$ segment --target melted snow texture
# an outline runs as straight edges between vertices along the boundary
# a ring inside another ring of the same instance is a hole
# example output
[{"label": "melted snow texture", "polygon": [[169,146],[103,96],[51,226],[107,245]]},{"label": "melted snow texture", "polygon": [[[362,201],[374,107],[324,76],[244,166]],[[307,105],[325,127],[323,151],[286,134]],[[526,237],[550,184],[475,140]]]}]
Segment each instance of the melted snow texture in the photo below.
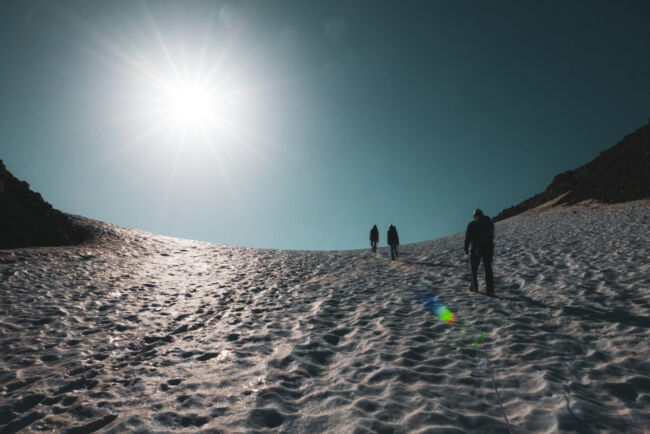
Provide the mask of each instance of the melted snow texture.
[{"label": "melted snow texture", "polygon": [[[497,224],[497,299],[467,293],[469,276],[460,235],[403,247],[404,255],[392,264],[383,248],[377,257],[368,251],[326,252],[294,252],[235,248],[163,237],[92,222],[98,240],[80,247],[25,249],[0,254],[0,432],[53,430],[76,432],[193,431],[370,432],[502,432],[506,430],[482,350],[490,357],[506,413],[518,432],[640,432],[650,425],[650,272],[650,206],[640,203],[592,209],[576,207],[536,216],[518,216]],[[457,326],[447,325],[417,304],[413,287],[424,282],[460,318]],[[480,330],[486,331],[483,347],[470,346]]]}]

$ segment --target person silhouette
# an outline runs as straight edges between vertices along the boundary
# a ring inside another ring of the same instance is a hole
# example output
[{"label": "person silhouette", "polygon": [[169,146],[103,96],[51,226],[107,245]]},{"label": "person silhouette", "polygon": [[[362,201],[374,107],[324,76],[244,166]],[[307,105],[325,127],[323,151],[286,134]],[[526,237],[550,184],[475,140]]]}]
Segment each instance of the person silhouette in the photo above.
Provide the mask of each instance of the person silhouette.
[{"label": "person silhouette", "polygon": [[391,256],[391,260],[395,260],[398,256],[399,237],[398,236],[397,230],[395,226],[391,224],[389,227],[387,234],[387,241],[390,248]]},{"label": "person silhouette", "polygon": [[492,266],[494,247],[494,225],[491,219],[483,214],[482,210],[476,209],[473,215],[473,220],[469,223],[467,227],[464,245],[465,254],[469,256],[470,260],[471,274],[471,280],[470,291],[478,292],[478,268],[481,262],[483,262],[487,295],[494,296],[494,280]]},{"label": "person silhouette", "polygon": [[371,230],[370,233],[370,240],[371,248],[373,253],[377,251],[377,244],[379,240],[379,232],[377,226],[378,225],[374,225]]}]

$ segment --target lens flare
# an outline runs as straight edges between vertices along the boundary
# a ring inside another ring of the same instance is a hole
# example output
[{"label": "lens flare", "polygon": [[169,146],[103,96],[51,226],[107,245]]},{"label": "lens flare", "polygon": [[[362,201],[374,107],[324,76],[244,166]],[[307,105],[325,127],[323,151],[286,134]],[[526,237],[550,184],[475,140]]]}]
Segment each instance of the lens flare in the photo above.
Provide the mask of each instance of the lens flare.
[{"label": "lens flare", "polygon": [[480,345],[483,343],[484,339],[484,334],[485,333],[481,332],[480,333],[475,340],[471,345],[472,347],[476,349]]},{"label": "lens flare", "polygon": [[452,324],[456,324],[456,317],[438,298],[425,287],[418,287],[417,291],[417,295],[419,303],[428,310],[437,316],[443,321]]},{"label": "lens flare", "polygon": [[171,118],[183,126],[204,126],[209,124],[215,117],[215,102],[208,90],[196,85],[187,85],[183,84],[174,89],[169,94],[165,105]]},{"label": "lens flare", "polygon": [[[472,328],[463,317],[459,321],[455,314],[448,309],[432,292],[430,288],[424,285],[418,285],[415,290],[415,294],[418,302],[429,311],[437,316],[441,320],[447,323],[456,325],[456,328],[460,335],[466,335],[466,333],[473,333],[470,329]],[[469,346],[477,350],[483,343],[485,339],[485,335],[481,330],[479,332]],[[465,338],[457,337],[462,340]]]}]

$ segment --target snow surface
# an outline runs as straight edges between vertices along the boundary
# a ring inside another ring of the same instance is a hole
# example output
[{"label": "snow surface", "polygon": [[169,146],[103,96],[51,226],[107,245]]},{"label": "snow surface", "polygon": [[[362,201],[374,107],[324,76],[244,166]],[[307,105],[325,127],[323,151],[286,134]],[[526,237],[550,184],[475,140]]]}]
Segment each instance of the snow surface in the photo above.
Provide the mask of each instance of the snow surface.
[{"label": "snow surface", "polygon": [[[0,252],[0,432],[80,429],[71,432],[201,431],[362,432],[506,432],[506,426],[496,397],[484,353],[489,357],[507,416],[516,432],[642,432],[650,426],[650,206],[647,201],[613,206],[576,206],[538,215],[521,216],[497,223],[496,299],[468,294],[469,269],[462,251],[463,234],[403,247],[401,260],[391,263],[384,248],[375,256],[370,251],[304,252],[236,248],[159,236],[85,220],[98,233],[95,241],[76,247],[26,249]],[[446,324],[418,304],[414,287],[424,282],[458,318],[457,325]],[[482,347],[471,347],[481,329],[486,334]]]}]

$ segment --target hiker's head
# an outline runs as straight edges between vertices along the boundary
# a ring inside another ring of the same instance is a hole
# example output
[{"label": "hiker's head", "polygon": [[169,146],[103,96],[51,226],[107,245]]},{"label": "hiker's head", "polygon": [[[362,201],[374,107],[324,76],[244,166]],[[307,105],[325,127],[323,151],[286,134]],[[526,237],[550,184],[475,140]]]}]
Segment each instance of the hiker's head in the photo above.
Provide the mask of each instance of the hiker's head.
[{"label": "hiker's head", "polygon": [[475,220],[484,215],[482,210],[477,208],[478,209],[475,209],[473,216]]}]

